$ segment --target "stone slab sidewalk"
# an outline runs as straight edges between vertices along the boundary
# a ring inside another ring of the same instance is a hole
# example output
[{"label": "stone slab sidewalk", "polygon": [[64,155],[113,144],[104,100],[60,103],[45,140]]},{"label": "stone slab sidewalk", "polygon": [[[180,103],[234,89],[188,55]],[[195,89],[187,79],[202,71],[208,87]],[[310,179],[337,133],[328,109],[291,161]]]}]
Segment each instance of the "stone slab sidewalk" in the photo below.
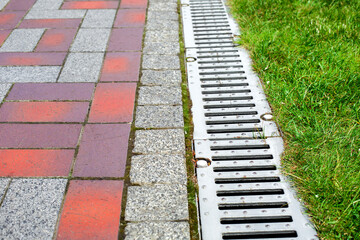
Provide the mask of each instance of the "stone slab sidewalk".
[{"label": "stone slab sidewalk", "polygon": [[190,239],[186,180],[185,151],[181,94],[181,76],[179,56],[179,26],[176,0],[102,0],[0,0],[0,239]]}]

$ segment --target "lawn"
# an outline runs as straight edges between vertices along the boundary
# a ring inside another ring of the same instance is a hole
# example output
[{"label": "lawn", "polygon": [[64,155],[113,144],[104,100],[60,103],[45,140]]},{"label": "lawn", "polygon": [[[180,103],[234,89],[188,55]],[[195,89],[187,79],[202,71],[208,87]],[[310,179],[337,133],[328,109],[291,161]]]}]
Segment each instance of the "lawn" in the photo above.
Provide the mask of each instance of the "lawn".
[{"label": "lawn", "polygon": [[250,50],[253,61],[253,66],[261,79],[278,124],[284,133],[286,148],[283,158],[284,173],[291,176],[298,189],[299,194],[306,206],[319,234],[322,239],[360,239],[360,1],[300,0],[230,0],[232,11],[241,28],[241,37],[240,44]]}]

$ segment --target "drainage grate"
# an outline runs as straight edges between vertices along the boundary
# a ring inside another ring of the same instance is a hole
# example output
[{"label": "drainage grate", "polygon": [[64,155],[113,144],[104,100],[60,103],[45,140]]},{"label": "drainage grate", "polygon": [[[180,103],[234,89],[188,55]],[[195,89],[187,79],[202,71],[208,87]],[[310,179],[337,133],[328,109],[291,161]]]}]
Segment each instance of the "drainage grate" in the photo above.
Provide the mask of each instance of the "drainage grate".
[{"label": "drainage grate", "polygon": [[192,109],[194,125],[194,144],[195,158],[210,161],[210,166],[198,164],[197,173],[199,188],[199,203],[202,238],[206,240],[221,239],[317,239],[316,234],[288,182],[280,170],[280,156],[283,150],[283,142],[276,125],[272,120],[271,110],[268,104],[259,79],[251,68],[251,61],[246,51],[236,46],[233,41],[239,34],[237,26],[227,13],[227,9],[221,0],[182,0],[182,10],[189,90],[193,105]]}]

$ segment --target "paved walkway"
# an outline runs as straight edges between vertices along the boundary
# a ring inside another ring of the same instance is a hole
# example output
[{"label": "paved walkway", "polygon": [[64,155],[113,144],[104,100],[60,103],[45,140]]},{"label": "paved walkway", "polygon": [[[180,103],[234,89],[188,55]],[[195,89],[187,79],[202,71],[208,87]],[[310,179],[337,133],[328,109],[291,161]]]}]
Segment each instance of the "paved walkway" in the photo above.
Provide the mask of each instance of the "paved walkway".
[{"label": "paved walkway", "polygon": [[79,0],[0,0],[0,239],[189,239],[184,136],[181,94],[181,78],[179,52],[177,0],[157,0],[87,1]]}]

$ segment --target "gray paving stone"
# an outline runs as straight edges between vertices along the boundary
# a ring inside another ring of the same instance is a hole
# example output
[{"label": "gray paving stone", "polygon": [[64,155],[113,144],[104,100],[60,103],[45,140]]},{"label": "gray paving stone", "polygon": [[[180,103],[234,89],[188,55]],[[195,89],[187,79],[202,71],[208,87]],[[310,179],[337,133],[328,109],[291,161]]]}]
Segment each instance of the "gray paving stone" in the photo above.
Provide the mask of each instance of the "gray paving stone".
[{"label": "gray paving stone", "polygon": [[184,126],[182,106],[159,105],[160,106],[138,106],[136,110],[136,115],[135,126],[139,128],[169,128],[182,127]]},{"label": "gray paving stone", "polygon": [[151,11],[163,11],[176,12],[177,8],[177,3],[173,2],[155,2],[151,1],[150,0],[148,9]]},{"label": "gray paving stone", "polygon": [[0,0],[0,11],[5,7],[10,0]]},{"label": "gray paving stone", "polygon": [[179,41],[179,33],[176,31],[171,31],[163,30],[165,31],[154,30],[150,30],[146,32],[145,40],[145,44],[152,42],[162,42],[160,43],[167,42],[174,42],[178,43]]},{"label": "gray paving stone", "polygon": [[81,28],[78,32],[78,33],[71,47],[71,52],[105,52],[108,40],[110,35],[111,29],[83,29]]},{"label": "gray paving stone", "polygon": [[128,188],[127,201],[125,213],[125,221],[165,221],[188,220],[188,211],[187,190],[185,185],[177,184],[170,185],[139,186],[132,186]]},{"label": "gray paving stone", "polygon": [[70,53],[66,61],[63,69],[58,81],[61,82],[94,82],[98,81],[99,76],[103,61],[104,53]]},{"label": "gray paving stone", "polygon": [[82,18],[85,16],[86,10],[45,10],[47,11],[39,10],[30,10],[26,16],[25,15],[25,19],[53,19],[78,18]]},{"label": "gray paving stone", "polygon": [[0,84],[0,103],[1,103],[7,93],[11,86],[11,84]]},{"label": "gray paving stone", "polygon": [[6,67],[0,67],[0,83],[8,83],[31,82],[55,82],[62,67],[58,66],[24,66],[10,67]]},{"label": "gray paving stone", "polygon": [[138,105],[160,105],[164,104],[171,105],[181,105],[182,101],[181,88],[178,86],[160,87],[162,86],[143,86],[139,88]]},{"label": "gray paving stone", "polygon": [[132,157],[131,163],[130,178],[131,183],[136,184],[144,185],[158,183],[162,183],[169,184],[174,183],[186,185],[187,179],[185,161],[185,157],[181,155],[137,155]]},{"label": "gray paving stone", "polygon": [[156,70],[142,70],[142,75],[140,80],[143,85],[149,85],[170,86],[180,86],[182,81],[181,76],[181,72],[178,70],[154,71]]},{"label": "gray paving stone", "polygon": [[185,154],[185,146],[184,133],[183,129],[166,129],[164,130],[139,130],[135,132],[135,139],[133,153],[146,154],[169,154],[167,153],[176,154]]},{"label": "gray paving stone", "polygon": [[52,239],[52,238],[64,193],[67,180],[65,179],[14,179],[11,184],[0,209],[0,238],[5,239]]},{"label": "gray paving stone", "polygon": [[3,197],[4,197],[5,191],[7,188],[10,181],[10,178],[0,178],[0,203]]},{"label": "gray paving stone", "polygon": [[85,17],[81,26],[83,28],[111,28],[115,19],[116,11],[115,9],[100,9],[96,10],[88,10],[88,11]]},{"label": "gray paving stone", "polygon": [[178,42],[162,42],[160,43],[145,43],[145,45],[143,50],[144,54],[149,54],[168,55],[178,55],[180,52],[180,47]]},{"label": "gray paving stone", "polygon": [[36,2],[31,9],[32,10],[56,10],[60,8],[63,2],[63,0],[37,0]]},{"label": "gray paving stone", "polygon": [[0,49],[0,52],[32,52],[43,34],[45,30],[46,29],[14,29],[2,46]]},{"label": "gray paving stone", "polygon": [[179,17],[178,13],[174,11],[148,11],[147,18],[150,19],[156,19],[169,20],[178,21]]},{"label": "gray paving stone", "polygon": [[176,21],[166,21],[159,19],[152,19],[147,21],[146,30],[158,30],[160,29],[164,31],[169,30],[178,32],[179,30],[178,22]]},{"label": "gray paving stone", "polygon": [[151,54],[153,55],[143,55],[143,60],[142,65],[143,69],[163,70],[173,70],[180,69],[180,63],[179,58],[178,56],[166,55],[157,55]]},{"label": "gray paving stone", "polygon": [[188,222],[144,222],[140,223],[128,223],[125,229],[125,236],[126,234],[125,240],[152,240],[156,239],[167,240],[190,240],[190,228]]}]

